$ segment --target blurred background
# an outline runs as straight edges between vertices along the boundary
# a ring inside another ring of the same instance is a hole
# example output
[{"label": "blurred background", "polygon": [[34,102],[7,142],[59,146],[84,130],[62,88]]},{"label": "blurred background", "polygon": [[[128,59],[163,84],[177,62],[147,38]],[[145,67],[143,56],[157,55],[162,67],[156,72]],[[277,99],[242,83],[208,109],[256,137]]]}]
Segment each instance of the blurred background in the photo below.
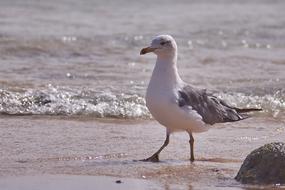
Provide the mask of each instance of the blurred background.
[{"label": "blurred background", "polygon": [[240,107],[261,107],[265,110],[263,114],[283,121],[285,117],[285,2],[281,0],[213,0],[181,0],[177,1],[167,0],[146,0],[142,1],[120,0],[113,1],[109,0],[48,0],[0,0],[0,114],[19,115],[74,115],[98,117],[108,117],[137,119],[138,118],[147,119],[151,117],[145,105],[144,94],[156,59],[154,55],[140,56],[138,51],[150,43],[152,38],[160,34],[170,34],[177,40],[179,51],[178,63],[179,71],[185,81],[200,88],[206,88],[223,98],[233,105]]}]

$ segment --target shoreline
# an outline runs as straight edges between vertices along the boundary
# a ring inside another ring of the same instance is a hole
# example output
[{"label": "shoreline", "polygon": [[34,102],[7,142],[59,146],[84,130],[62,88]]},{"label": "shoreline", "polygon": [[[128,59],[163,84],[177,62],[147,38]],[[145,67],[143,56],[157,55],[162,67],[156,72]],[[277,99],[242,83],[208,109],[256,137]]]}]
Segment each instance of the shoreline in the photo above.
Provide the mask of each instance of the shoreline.
[{"label": "shoreline", "polygon": [[205,133],[195,134],[195,151],[197,159],[194,163],[190,163],[188,137],[187,133],[175,133],[171,136],[169,145],[161,154],[159,163],[148,163],[135,161],[146,157],[153,153],[160,146],[164,139],[165,129],[156,122],[152,120],[130,122],[117,120],[100,121],[81,118],[79,119],[44,117],[12,117],[0,117],[1,156],[0,179],[11,178],[19,178],[30,176],[38,177],[44,175],[59,176],[92,176],[112,176],[116,178],[145,180],[149,183],[159,184],[153,189],[167,189],[166,187],[175,187],[182,189],[189,189],[189,187],[196,189],[210,189],[214,187],[220,189],[243,189],[244,187],[233,179],[247,154],[256,148],[268,142],[281,141],[285,136],[284,122],[268,118],[253,118],[240,122],[223,124],[219,125]]}]

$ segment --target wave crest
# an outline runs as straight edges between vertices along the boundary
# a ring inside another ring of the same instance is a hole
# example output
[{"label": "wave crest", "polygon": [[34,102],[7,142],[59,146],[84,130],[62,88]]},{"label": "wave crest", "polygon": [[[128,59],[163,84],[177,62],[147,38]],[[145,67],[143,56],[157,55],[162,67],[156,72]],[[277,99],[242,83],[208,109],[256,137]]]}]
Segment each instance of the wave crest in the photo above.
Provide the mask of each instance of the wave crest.
[{"label": "wave crest", "polygon": [[[81,90],[64,87],[54,87],[50,85],[46,88],[40,89],[29,89],[18,91],[0,89],[0,113],[12,115],[87,115],[99,118],[109,117],[112,118],[121,118],[134,119],[138,118],[147,119],[152,118],[146,106],[144,97],[136,94],[114,94],[110,92],[99,92],[92,90]],[[268,94],[260,96],[256,95],[247,95],[243,93],[236,93],[230,94],[224,93],[216,94],[218,97],[223,99],[231,105],[242,108],[262,108],[266,114],[270,114],[274,117],[284,117],[285,107],[285,94],[284,90],[280,90],[273,94]]]},{"label": "wave crest", "polygon": [[66,88],[50,87],[49,88],[40,90],[29,89],[22,92],[16,92],[5,90],[0,90],[0,111],[2,114],[17,115],[90,115],[101,118],[103,117],[126,118],[150,118],[150,115],[146,107],[144,98],[137,95],[133,95],[123,94],[115,95],[109,92],[107,93],[104,92],[100,93],[93,91],[77,91]]}]

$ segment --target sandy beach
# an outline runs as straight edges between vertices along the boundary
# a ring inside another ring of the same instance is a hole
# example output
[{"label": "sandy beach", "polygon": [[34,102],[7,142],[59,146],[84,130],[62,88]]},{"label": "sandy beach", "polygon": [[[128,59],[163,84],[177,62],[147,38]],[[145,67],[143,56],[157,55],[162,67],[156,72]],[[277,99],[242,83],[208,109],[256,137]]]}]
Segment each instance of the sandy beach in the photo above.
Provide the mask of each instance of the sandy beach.
[{"label": "sandy beach", "polygon": [[[29,0],[0,0],[0,175],[0,190],[22,190],[127,189],[180,190],[199,189],[254,189],[258,187],[243,186],[234,179],[245,157],[254,149],[270,142],[284,141],[285,135],[285,1],[281,0],[201,0],[155,0],[134,1],[130,0],[104,1],[100,0],[51,0],[47,1]],[[192,86],[207,90],[231,105],[240,108],[263,108],[262,112],[253,113],[251,118],[238,122],[214,125],[209,131],[195,135],[195,163],[189,161],[190,155],[189,138],[187,133],[176,133],[170,136],[170,144],[160,153],[160,163],[149,163],[137,161],[151,156],[161,145],[165,138],[165,128],[153,119],[146,105],[145,96],[156,59],[155,55],[149,54],[141,57],[140,52],[142,48],[148,46],[153,38],[161,34],[168,34],[174,37],[178,46],[178,70],[182,79]],[[260,187],[264,189],[272,187]]]},{"label": "sandy beach", "polygon": [[[76,117],[72,118],[62,117],[55,118],[38,116],[6,117],[2,116],[0,120],[1,151],[0,182],[0,189],[6,188],[12,190],[16,189],[17,185],[24,185],[27,189],[34,186],[40,189],[50,189],[51,186],[60,189],[78,189],[84,185],[97,189],[117,189],[121,186],[125,189],[173,189],[241,189],[245,187],[233,180],[243,160],[250,151],[268,142],[282,141],[285,136],[285,128],[283,122],[266,118],[256,117],[236,123],[221,124],[205,133],[195,135],[196,139],[196,152],[197,161],[190,163],[189,156],[188,136],[184,133],[176,133],[172,135],[170,144],[161,155],[161,163],[148,163],[137,161],[150,155],[160,146],[164,139],[164,128],[154,121],[133,121],[109,119],[99,120],[83,117]],[[251,126],[259,126],[257,131]],[[120,179],[123,183],[115,183]],[[112,178],[101,176],[112,176]],[[44,183],[35,182],[39,180]],[[140,184],[135,186],[132,184]]]}]

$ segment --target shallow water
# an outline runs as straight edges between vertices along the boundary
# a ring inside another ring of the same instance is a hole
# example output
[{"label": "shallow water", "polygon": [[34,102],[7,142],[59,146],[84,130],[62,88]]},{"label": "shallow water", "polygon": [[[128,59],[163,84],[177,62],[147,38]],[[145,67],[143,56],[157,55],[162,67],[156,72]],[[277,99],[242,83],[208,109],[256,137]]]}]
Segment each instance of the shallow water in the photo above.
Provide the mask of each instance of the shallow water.
[{"label": "shallow water", "polygon": [[145,1],[133,2],[126,0],[122,0],[118,2],[106,1],[55,1],[41,2],[30,0],[24,2],[5,0],[0,3],[1,7],[0,50],[0,111],[5,114],[78,115],[92,115],[96,117],[135,118],[150,118],[143,99],[155,59],[155,55],[139,56],[139,50],[143,47],[148,45],[151,39],[157,34],[166,33],[172,34],[177,40],[179,48],[179,68],[183,79],[193,85],[214,91],[234,105],[242,107],[246,106],[261,107],[272,116],[284,119],[285,79],[284,69],[285,59],[284,53],[285,43],[285,14],[283,10],[285,4],[282,0],[271,3],[264,1],[179,1],[174,3],[170,1],[157,2]]},{"label": "shallow water", "polygon": [[[180,1],[131,1],[127,0],[111,1],[87,1],[63,0],[58,1],[14,0],[1,0],[0,5],[0,113],[1,163],[0,176],[18,175],[59,174],[108,175],[141,178],[145,176],[162,182],[169,189],[178,184],[185,184],[180,189],[199,188],[244,188],[232,180],[245,156],[253,149],[268,142],[277,141],[284,141],[285,101],[285,2],[280,0],[270,1],[261,0],[243,1],[226,0]],[[164,139],[164,128],[153,121],[145,105],[144,95],[155,61],[155,55],[139,56],[140,49],[148,45],[155,35],[165,33],[173,35],[177,41],[179,49],[178,64],[180,74],[185,81],[200,88],[206,88],[236,107],[261,107],[263,112],[253,114],[253,118],[241,122],[215,125],[213,130],[197,135],[197,151],[198,163],[193,165],[188,163],[188,136],[183,133],[175,134],[171,145],[162,155],[163,162],[157,165],[133,162],[132,159],[140,159],[154,152]]]}]

